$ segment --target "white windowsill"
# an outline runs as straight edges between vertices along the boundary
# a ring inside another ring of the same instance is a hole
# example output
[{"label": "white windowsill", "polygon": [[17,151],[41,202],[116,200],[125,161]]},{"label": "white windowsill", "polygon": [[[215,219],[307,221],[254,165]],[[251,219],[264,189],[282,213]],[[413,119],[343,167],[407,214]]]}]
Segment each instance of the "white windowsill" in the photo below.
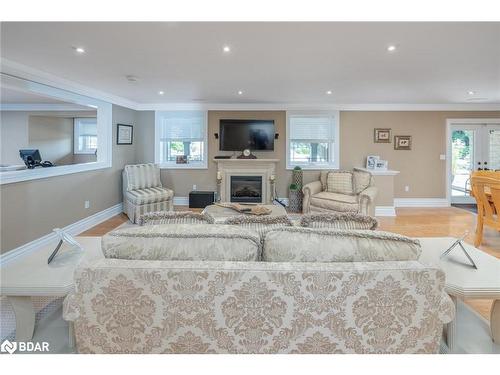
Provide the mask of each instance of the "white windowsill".
[{"label": "white windowsill", "polygon": [[170,164],[162,163],[164,164],[158,163],[160,169],[187,169],[187,170],[191,169],[195,169],[199,170],[208,169],[208,165],[204,163],[196,164]]},{"label": "white windowsill", "polygon": [[32,180],[40,179],[59,176],[107,168],[111,168],[111,162],[90,162],[92,163],[87,163],[50,167],[44,168],[40,167],[33,169],[27,169],[12,171],[0,172],[0,185]]},{"label": "white windowsill", "polygon": [[334,165],[295,165],[291,166],[287,166],[286,169],[287,170],[292,170],[297,166],[298,166],[303,170],[338,170],[339,168],[338,166]]}]

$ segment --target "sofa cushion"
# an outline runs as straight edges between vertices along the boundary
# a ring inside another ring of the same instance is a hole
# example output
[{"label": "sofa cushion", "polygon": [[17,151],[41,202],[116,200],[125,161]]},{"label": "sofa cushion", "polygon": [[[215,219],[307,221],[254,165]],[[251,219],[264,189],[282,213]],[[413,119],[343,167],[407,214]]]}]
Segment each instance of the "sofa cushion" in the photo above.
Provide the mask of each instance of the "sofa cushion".
[{"label": "sofa cushion", "polygon": [[212,217],[203,213],[200,213],[188,211],[159,211],[155,212],[150,212],[145,214],[140,217],[138,221],[140,226],[145,225],[172,224],[213,224],[214,222]]},{"label": "sofa cushion", "polygon": [[192,225],[188,224],[167,224],[165,225],[154,225],[113,231],[104,236],[102,240],[102,250],[106,258],[154,260],[201,260],[224,261],[257,261],[260,257],[260,238],[257,232],[235,226],[227,226],[207,224]]},{"label": "sofa cushion", "polygon": [[273,262],[358,262],[381,261],[396,261],[417,260],[421,251],[419,241],[403,236],[387,232],[359,230],[342,230],[293,227],[285,227],[268,231],[264,237],[263,260]]},{"label": "sofa cushion", "polygon": [[355,194],[359,194],[360,193],[371,185],[372,177],[371,173],[364,171],[358,170],[354,170],[353,172],[354,190]]},{"label": "sofa cushion", "polygon": [[316,213],[314,214],[307,214],[302,216],[299,224],[301,227],[320,228],[342,229],[353,230],[373,230],[377,228],[378,222],[375,217],[354,213]]},{"label": "sofa cushion", "polygon": [[145,164],[126,165],[124,169],[127,179],[127,191],[155,187],[161,187],[160,170],[158,166],[152,163]]},{"label": "sofa cushion", "polygon": [[259,233],[262,240],[264,235],[268,230],[278,228],[285,226],[293,226],[292,221],[286,215],[272,216],[239,215],[227,218],[222,224],[229,225],[237,225],[241,227],[253,230]]},{"label": "sofa cushion", "polygon": [[342,194],[351,195],[354,193],[353,180],[353,176],[352,172],[348,171],[330,171],[327,176],[327,186],[326,191],[328,192]]},{"label": "sofa cushion", "polygon": [[132,203],[137,205],[146,204],[164,201],[172,199],[173,195],[173,191],[169,189],[161,187],[154,187],[150,188],[147,188],[128,191],[125,192],[125,198]]},{"label": "sofa cushion", "polygon": [[358,198],[355,196],[328,192],[324,191],[326,192],[321,192],[312,196],[310,201],[310,205],[323,209],[344,212],[357,212],[359,209]]}]

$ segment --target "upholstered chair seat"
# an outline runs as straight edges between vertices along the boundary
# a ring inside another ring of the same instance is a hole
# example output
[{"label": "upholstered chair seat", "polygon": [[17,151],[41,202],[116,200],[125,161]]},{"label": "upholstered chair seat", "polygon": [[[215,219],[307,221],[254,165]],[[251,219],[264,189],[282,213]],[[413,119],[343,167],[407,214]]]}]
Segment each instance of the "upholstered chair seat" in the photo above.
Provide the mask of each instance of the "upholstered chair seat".
[{"label": "upholstered chair seat", "polygon": [[140,216],[148,212],[165,211],[173,211],[173,198],[174,192],[171,190],[162,186],[159,167],[155,164],[149,163],[150,164],[126,165],[122,173],[123,183],[123,212],[127,214],[131,222],[137,223]]}]

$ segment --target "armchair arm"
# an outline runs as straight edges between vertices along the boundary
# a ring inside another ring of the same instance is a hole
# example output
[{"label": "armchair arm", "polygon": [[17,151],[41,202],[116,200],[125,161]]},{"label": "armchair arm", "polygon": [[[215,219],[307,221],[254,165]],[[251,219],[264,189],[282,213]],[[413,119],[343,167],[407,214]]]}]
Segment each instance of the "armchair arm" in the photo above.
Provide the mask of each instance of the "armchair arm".
[{"label": "armchair arm", "polygon": [[312,195],[320,193],[322,190],[322,186],[321,181],[318,180],[307,184],[303,186],[302,191],[304,195],[303,200],[303,213],[308,213],[310,210],[310,199]]},{"label": "armchair arm", "polygon": [[80,315],[79,307],[78,306],[75,295],[73,293],[69,293],[65,298],[63,302],[63,319],[67,321],[72,321],[70,322],[77,320]]},{"label": "armchair arm", "polygon": [[370,209],[374,207],[374,202],[378,192],[378,189],[374,186],[369,186],[369,187],[362,191],[359,195],[360,213],[366,215],[370,215],[372,210]]},{"label": "armchair arm", "polygon": [[443,324],[446,324],[451,322],[454,318],[456,314],[456,307],[450,296],[444,291],[443,292],[439,307],[439,318]]}]

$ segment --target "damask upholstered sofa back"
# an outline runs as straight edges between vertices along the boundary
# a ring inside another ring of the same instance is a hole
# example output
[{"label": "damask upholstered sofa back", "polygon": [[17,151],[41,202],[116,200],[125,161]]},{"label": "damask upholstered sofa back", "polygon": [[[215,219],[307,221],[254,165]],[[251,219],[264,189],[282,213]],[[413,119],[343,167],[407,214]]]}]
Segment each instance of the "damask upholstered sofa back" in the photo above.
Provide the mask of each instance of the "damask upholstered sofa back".
[{"label": "damask upholstered sofa back", "polygon": [[81,353],[438,353],[443,325],[454,317],[453,303],[444,291],[444,275],[442,271],[413,261],[397,262],[297,263],[188,261],[162,261],[103,259],[91,265],[80,265],[75,274],[75,291],[66,298],[64,305],[64,318],[73,322],[77,349]]}]

